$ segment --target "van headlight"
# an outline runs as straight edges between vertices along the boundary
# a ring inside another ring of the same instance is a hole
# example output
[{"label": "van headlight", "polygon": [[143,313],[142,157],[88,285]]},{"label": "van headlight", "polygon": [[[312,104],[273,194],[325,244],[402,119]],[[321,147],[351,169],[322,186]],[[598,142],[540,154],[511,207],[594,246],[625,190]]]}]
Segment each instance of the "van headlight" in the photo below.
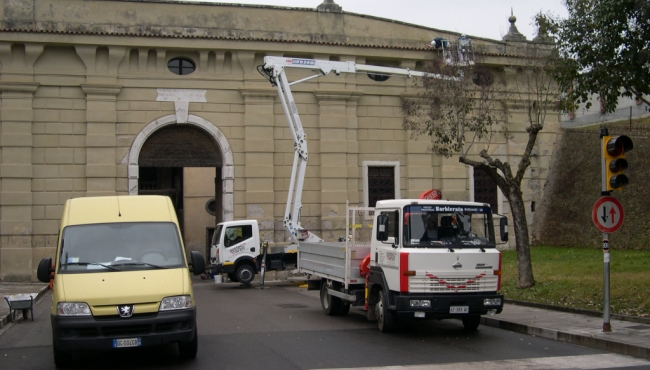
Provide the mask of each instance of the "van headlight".
[{"label": "van headlight", "polygon": [[91,315],[90,309],[87,303],[75,302],[61,302],[57,304],[57,316],[87,316]]},{"label": "van headlight", "polygon": [[184,295],[182,296],[177,296],[167,297],[162,300],[160,306],[159,311],[174,310],[192,308],[192,301],[190,295]]}]

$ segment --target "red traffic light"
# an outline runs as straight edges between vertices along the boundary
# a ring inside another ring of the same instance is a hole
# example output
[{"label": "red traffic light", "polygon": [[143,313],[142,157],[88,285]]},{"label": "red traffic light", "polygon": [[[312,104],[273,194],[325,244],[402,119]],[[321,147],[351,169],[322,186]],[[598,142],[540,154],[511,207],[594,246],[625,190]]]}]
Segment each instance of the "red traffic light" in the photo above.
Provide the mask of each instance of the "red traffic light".
[{"label": "red traffic light", "polygon": [[607,141],[606,148],[607,154],[613,157],[617,157],[624,153],[629,151],[633,149],[633,142],[628,136],[622,135],[620,136],[612,137]]}]

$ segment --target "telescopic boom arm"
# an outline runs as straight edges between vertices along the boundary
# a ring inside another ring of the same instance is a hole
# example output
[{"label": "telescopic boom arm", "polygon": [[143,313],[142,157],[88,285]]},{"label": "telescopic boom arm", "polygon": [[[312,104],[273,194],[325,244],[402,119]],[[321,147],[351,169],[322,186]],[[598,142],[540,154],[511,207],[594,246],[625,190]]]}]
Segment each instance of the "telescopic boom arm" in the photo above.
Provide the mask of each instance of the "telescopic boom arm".
[{"label": "telescopic boom arm", "polygon": [[[294,158],[287,200],[283,222],[286,230],[290,233],[291,242],[298,245],[298,241],[322,242],[323,240],[302,227],[300,221],[300,213],[302,206],[301,200],[308,156],[307,140],[290,87],[292,85],[325,75],[334,72],[337,76],[341,73],[350,73],[369,72],[378,74],[395,75],[409,78],[413,76],[421,77],[426,76],[436,78],[457,80],[458,78],[416,71],[407,69],[357,64],[353,62],[344,62],[268,56],[264,58],[264,65],[260,72],[267,76],[273,86],[276,86],[281,100],[282,105],[294,142]],[[284,68],[298,68],[319,71],[316,75],[289,83]]]}]

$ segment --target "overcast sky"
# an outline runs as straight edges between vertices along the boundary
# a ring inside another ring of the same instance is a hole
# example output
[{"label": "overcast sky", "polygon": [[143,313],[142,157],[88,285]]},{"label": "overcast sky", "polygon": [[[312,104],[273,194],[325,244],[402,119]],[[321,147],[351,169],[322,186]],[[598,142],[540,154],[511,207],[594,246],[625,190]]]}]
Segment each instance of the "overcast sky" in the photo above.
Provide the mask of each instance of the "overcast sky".
[{"label": "overcast sky", "polygon": [[[335,4],[341,5],[344,11],[349,12],[377,16],[449,31],[464,33],[470,36],[476,36],[499,40],[507,33],[510,25],[508,18],[512,9],[517,19],[516,25],[519,31],[530,40],[535,36],[535,30],[532,24],[532,17],[541,11],[545,13],[549,11],[558,16],[567,17],[567,11],[562,0],[335,0]],[[211,2],[267,5],[315,8],[324,0],[216,0]],[[195,0],[205,2],[211,0]]]}]

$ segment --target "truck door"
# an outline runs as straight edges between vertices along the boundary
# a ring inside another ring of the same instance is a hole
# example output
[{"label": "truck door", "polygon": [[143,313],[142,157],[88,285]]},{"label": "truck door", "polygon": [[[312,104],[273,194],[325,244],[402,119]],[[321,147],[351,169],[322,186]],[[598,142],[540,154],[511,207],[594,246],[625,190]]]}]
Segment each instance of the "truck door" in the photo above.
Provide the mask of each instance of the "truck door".
[{"label": "truck door", "polygon": [[371,266],[377,271],[383,273],[386,282],[390,290],[399,291],[399,284],[400,242],[400,234],[399,220],[401,219],[399,210],[395,209],[393,210],[381,210],[376,217],[376,223],[378,223],[382,216],[387,218],[387,222],[382,231],[382,225],[376,224],[374,230],[386,232],[386,240],[382,240],[375,235],[371,247]]},{"label": "truck door", "polygon": [[224,262],[233,262],[242,257],[247,256],[254,258],[258,255],[257,239],[253,237],[253,225],[249,224],[245,224],[241,225],[235,225],[226,227],[224,235]]}]

